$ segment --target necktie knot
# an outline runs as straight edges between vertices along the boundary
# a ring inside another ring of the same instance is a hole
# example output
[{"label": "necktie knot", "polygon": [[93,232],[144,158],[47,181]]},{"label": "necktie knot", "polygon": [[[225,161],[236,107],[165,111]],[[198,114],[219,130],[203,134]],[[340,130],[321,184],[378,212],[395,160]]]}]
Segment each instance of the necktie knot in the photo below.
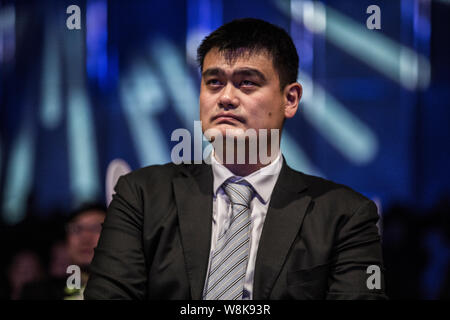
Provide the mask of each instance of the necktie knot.
[{"label": "necktie knot", "polygon": [[223,188],[228,197],[233,205],[237,204],[245,207],[249,208],[250,204],[254,194],[254,190],[248,182],[244,180],[237,182],[226,182],[223,184]]}]

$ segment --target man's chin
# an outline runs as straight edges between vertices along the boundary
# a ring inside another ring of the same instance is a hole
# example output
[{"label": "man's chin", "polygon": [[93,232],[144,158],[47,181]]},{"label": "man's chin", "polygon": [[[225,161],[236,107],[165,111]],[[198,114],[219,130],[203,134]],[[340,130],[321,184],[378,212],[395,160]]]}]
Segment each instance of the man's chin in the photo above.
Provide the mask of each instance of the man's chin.
[{"label": "man's chin", "polygon": [[238,125],[234,124],[224,123],[220,123],[209,128],[204,132],[206,133],[210,133],[210,136],[214,137],[215,136],[219,133],[222,137],[231,136],[237,136],[242,135],[244,134],[246,129]]},{"label": "man's chin", "polygon": [[89,266],[93,258],[93,255],[89,255],[91,256],[86,256],[78,257],[78,259],[75,259],[74,264],[78,265],[81,269],[85,268]]}]

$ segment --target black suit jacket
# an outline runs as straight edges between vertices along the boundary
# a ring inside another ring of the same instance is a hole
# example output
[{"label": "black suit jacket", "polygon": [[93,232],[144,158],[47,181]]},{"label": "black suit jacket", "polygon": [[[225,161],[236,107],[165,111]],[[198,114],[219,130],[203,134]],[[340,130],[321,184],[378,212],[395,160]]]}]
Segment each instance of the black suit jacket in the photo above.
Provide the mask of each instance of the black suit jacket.
[{"label": "black suit jacket", "polygon": [[[205,164],[179,165],[168,164],[143,168],[121,177],[116,186],[116,192],[110,205],[91,267],[91,273],[84,295],[86,299],[201,299],[208,265],[212,225],[213,177],[211,166]],[[293,170],[284,162],[272,195],[260,240],[256,261],[253,289],[253,299],[351,299],[384,298],[384,280],[381,273],[381,289],[368,289],[366,283],[369,276],[366,272],[368,265],[378,265],[383,272],[381,248],[377,225],[378,216],[375,204],[363,196],[348,188],[317,177],[307,175]]]}]

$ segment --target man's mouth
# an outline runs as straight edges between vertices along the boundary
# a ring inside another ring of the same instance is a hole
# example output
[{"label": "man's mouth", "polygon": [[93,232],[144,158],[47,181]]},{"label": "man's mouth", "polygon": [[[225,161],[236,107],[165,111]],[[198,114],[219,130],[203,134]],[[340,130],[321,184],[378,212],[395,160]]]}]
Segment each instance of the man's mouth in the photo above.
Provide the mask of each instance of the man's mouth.
[{"label": "man's mouth", "polygon": [[231,124],[235,124],[237,122],[244,123],[244,118],[237,116],[233,114],[227,113],[222,113],[217,115],[212,118],[212,121],[214,121],[218,124],[225,123]]}]

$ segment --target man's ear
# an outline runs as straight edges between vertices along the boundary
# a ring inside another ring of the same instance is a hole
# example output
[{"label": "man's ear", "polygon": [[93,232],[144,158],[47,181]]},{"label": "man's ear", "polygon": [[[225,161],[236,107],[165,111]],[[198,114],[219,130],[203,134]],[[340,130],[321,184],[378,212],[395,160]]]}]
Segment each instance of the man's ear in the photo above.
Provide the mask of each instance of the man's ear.
[{"label": "man's ear", "polygon": [[284,90],[285,104],[284,108],[284,112],[285,118],[291,118],[295,115],[296,111],[297,113],[298,105],[302,96],[302,87],[299,83],[295,82],[286,86]]}]

